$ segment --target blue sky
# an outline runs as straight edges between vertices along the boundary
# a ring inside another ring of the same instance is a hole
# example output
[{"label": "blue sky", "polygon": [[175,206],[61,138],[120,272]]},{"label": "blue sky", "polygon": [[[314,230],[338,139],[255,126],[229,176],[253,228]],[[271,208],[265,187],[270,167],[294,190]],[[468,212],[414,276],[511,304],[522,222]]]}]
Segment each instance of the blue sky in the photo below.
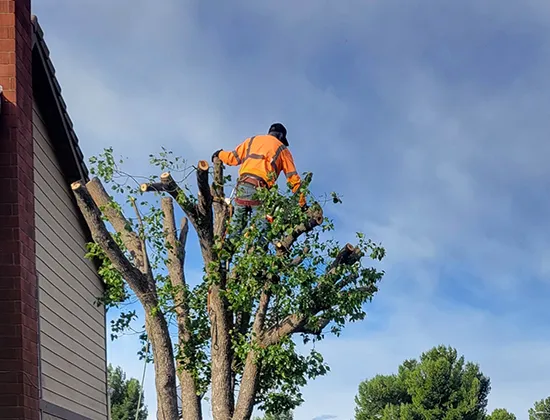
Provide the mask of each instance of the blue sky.
[{"label": "blue sky", "polygon": [[[488,406],[508,408],[523,420],[534,401],[548,396],[550,385],[550,327],[547,302],[550,295],[550,260],[548,179],[550,86],[550,4],[542,0],[498,0],[449,2],[437,0],[399,1],[395,0],[279,1],[236,0],[230,3],[192,0],[43,0],[34,4],[83,150],[88,157],[109,146],[131,158],[134,172],[147,174],[146,157],[162,144],[193,162],[209,157],[218,147],[229,149],[245,138],[264,131],[275,119],[287,124],[289,140],[299,171],[314,171],[316,192],[340,191],[345,203],[334,212],[340,240],[350,240],[357,229],[387,246],[386,275],[366,321],[348,328],[339,340],[329,339],[318,345],[333,368],[330,374],[304,388],[305,403],[295,411],[296,420],[307,420],[322,416],[352,419],[358,382],[375,374],[393,372],[400,362],[440,343],[454,346],[469,359],[478,362],[493,382]],[[131,376],[140,377],[142,366],[133,355],[134,338],[109,344],[111,362],[122,365]],[[151,413],[155,412],[152,371],[148,369],[146,397]],[[189,277],[197,274],[196,249],[190,249]]]}]

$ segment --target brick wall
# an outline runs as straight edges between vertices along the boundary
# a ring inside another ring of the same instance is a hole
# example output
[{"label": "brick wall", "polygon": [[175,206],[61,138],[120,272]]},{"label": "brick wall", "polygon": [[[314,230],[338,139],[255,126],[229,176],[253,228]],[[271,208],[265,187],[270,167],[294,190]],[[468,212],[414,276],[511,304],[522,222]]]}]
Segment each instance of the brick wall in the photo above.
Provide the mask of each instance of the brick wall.
[{"label": "brick wall", "polygon": [[0,119],[0,419],[39,419],[39,374],[37,294],[37,284],[35,268],[34,215],[31,64],[32,56],[32,38],[30,0],[0,0],[0,84],[3,88],[3,101]]}]

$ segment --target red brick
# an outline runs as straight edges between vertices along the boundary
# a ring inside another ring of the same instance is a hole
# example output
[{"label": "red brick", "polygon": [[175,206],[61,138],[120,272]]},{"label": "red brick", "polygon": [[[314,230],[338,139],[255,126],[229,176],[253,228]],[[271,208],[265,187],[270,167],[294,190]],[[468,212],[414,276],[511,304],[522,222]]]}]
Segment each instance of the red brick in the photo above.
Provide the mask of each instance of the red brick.
[{"label": "red brick", "polygon": [[[21,267],[17,266],[4,266],[6,267],[1,267],[0,272],[0,279],[7,277],[8,278],[16,277],[21,275]],[[0,313],[2,312],[2,308],[0,308]],[[2,281],[1,279],[0,282]]]},{"label": "red brick", "polygon": [[27,418],[25,415],[25,407],[21,405],[17,404],[12,404],[11,408],[10,406],[0,407],[0,418],[5,419],[13,418],[14,419],[22,419]]},{"label": "red brick", "polygon": [[14,164],[13,155],[10,153],[0,153],[0,167],[13,165]]},{"label": "red brick", "polygon": [[21,278],[19,277],[5,277],[0,280],[0,293],[2,293],[6,290],[10,290],[18,288],[18,290],[21,286]]},{"label": "red brick", "polygon": [[[0,39],[0,51],[11,52],[15,52],[16,42],[15,44],[15,39]],[[15,77],[15,74],[10,75]]]},{"label": "red brick", "polygon": [[[3,345],[0,349],[0,360],[10,359],[11,360],[22,360],[23,342],[21,334],[14,336],[10,337],[10,336],[3,337]],[[21,369],[14,369],[14,374]],[[0,374],[0,382],[3,382],[1,376]],[[19,326],[19,332],[21,329]]]},{"label": "red brick", "polygon": [[[4,325],[2,328],[2,337],[17,337],[21,335],[21,328],[18,326],[14,324],[15,325]],[[14,290],[7,290],[0,294],[0,301],[1,301],[4,295],[9,293],[16,292],[18,292]],[[17,296],[13,297],[17,299]]]},{"label": "red brick", "polygon": [[[11,253],[13,254],[0,253],[0,266],[7,265],[17,265],[16,260],[17,260],[19,256],[16,252],[16,254]],[[1,301],[1,297],[0,295],[0,299]]]},{"label": "red brick", "polygon": [[14,27],[16,18],[14,13],[3,13],[5,14],[0,14],[0,26],[7,26]]},{"label": "red brick", "polygon": [[7,241],[16,240],[15,234],[13,233],[16,231],[12,228],[10,228],[0,227],[0,241],[7,240]]},{"label": "red brick", "polygon": [[[15,53],[13,52],[0,52],[0,65],[3,64],[14,64],[15,62]],[[1,30],[3,28],[0,28],[0,32]]]},{"label": "red brick", "polygon": [[[6,100],[2,110],[2,124],[0,128],[0,224],[0,343],[0,371],[10,371],[5,375],[0,374],[0,394],[17,394],[11,399],[4,397],[0,409],[0,418],[39,419],[38,394],[38,323],[34,233],[34,205],[32,122],[32,79],[31,74],[32,54],[31,50],[32,30],[29,0],[6,1],[0,0],[0,82],[3,86]],[[3,362],[12,359],[8,365]]]},{"label": "red brick", "polygon": [[15,9],[15,1],[11,0],[0,0],[0,13],[14,13]]},{"label": "red brick", "polygon": [[24,397],[19,394],[15,393],[11,393],[7,394],[0,394],[0,407],[4,407],[14,405],[14,401],[18,406],[22,404],[23,398]]},{"label": "red brick", "polygon": [[[6,318],[2,320],[2,324],[0,324],[0,334],[1,336],[3,330],[3,326],[6,325],[11,327],[13,325],[22,325],[22,321],[21,314],[15,313],[16,312],[8,313],[2,310],[0,310],[0,314]],[[7,308],[8,311],[11,308]],[[12,343],[12,345],[16,345],[14,344]],[[1,353],[1,349],[0,347],[0,351]]]},{"label": "red brick", "polygon": [[[0,39],[15,39],[15,32],[16,34],[15,28],[11,27],[0,27]],[[0,6],[1,8],[1,4],[0,2]]]},{"label": "red brick", "polygon": [[0,166],[0,179],[5,178],[3,179],[10,178],[16,178],[17,176],[17,167],[13,166]]},{"label": "red brick", "polygon": [[[5,204],[0,204],[0,217],[5,216],[10,216],[15,215],[14,212],[14,205],[9,203]],[[1,228],[0,228],[1,231],[3,229]],[[0,237],[1,240],[1,236]]]}]

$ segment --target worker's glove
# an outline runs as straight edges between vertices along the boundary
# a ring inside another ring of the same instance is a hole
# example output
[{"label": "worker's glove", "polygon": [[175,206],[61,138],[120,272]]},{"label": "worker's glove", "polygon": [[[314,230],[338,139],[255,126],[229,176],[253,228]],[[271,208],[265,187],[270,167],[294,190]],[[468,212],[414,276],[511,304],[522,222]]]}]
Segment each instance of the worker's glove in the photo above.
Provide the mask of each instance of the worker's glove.
[{"label": "worker's glove", "polygon": [[212,158],[212,162],[214,162],[215,158],[219,156],[220,152],[224,149],[220,149],[215,152],[213,154],[211,160]]},{"label": "worker's glove", "polygon": [[299,204],[302,209],[304,209],[306,206],[306,201],[305,197],[303,193],[301,193],[299,197]]}]

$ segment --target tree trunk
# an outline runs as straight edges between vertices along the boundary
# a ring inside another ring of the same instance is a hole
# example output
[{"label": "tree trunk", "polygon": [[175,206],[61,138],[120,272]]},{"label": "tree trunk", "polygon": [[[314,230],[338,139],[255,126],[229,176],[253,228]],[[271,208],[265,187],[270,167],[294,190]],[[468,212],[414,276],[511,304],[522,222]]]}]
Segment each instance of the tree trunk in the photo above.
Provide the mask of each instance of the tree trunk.
[{"label": "tree trunk", "polygon": [[[235,412],[232,420],[249,420],[252,414],[259,383],[260,373],[260,368],[255,350],[251,350],[248,354],[245,361],[245,365],[242,378]],[[252,328],[253,335],[253,339],[256,343],[261,339],[264,328],[265,320],[271,296],[270,285],[273,280],[278,281],[278,278],[267,280],[262,292]]]},{"label": "tree trunk", "polygon": [[200,398],[195,392],[196,387],[193,378],[189,372],[185,371],[179,374],[179,379],[181,388],[182,408],[182,420],[202,420],[202,410]]},{"label": "tree trunk", "polygon": [[255,352],[252,350],[247,355],[245,363],[245,367],[241,381],[237,406],[234,414],[232,420],[249,420],[252,414],[259,382],[260,372],[260,368],[255,360],[256,356]]},{"label": "tree trunk", "polygon": [[212,411],[214,420],[231,420],[234,406],[234,398],[231,386],[232,382],[231,367],[232,355],[231,342],[229,334],[230,326],[230,322],[228,312],[220,294],[219,285],[212,285],[211,302],[211,334],[212,338],[211,353],[211,365]]},{"label": "tree trunk", "polygon": [[155,380],[157,395],[157,419],[162,420],[178,420],[178,413],[175,370],[174,355],[167,323],[162,313],[158,310],[157,306],[150,303],[144,303],[145,315],[145,323],[147,334],[151,344],[154,360]]}]

